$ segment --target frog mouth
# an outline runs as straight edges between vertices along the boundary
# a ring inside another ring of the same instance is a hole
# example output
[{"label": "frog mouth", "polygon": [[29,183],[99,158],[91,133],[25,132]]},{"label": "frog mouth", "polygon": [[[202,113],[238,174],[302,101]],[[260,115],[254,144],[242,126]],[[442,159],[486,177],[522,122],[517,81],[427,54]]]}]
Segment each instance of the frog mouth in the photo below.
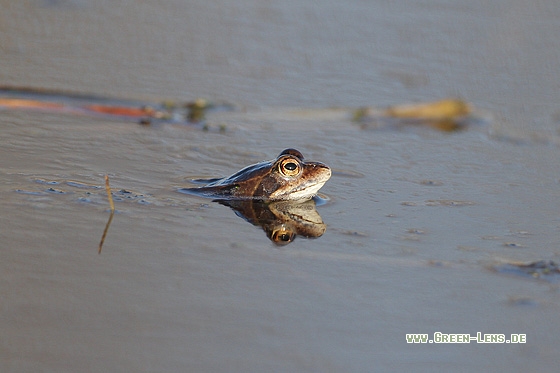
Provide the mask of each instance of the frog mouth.
[{"label": "frog mouth", "polygon": [[298,200],[309,199],[316,195],[319,190],[329,179],[331,176],[331,170],[326,166],[322,164],[316,164],[316,167],[320,167],[322,169],[317,176],[310,178],[296,187],[292,189],[279,193],[276,195],[271,195],[270,198],[274,200]]},{"label": "frog mouth", "polygon": [[317,182],[307,185],[298,188],[287,195],[288,199],[293,200],[310,198],[317,194],[320,188],[324,185],[326,181],[320,181],[322,182]]}]

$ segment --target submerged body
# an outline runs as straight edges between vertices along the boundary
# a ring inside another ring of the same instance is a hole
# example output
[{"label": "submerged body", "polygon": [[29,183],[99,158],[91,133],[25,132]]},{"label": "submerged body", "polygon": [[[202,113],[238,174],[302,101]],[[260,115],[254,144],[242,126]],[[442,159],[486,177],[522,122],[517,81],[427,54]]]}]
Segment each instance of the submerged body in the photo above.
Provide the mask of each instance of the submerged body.
[{"label": "submerged body", "polygon": [[312,198],[331,176],[331,171],[329,167],[319,162],[305,162],[302,154],[294,149],[286,149],[274,160],[262,162],[249,166],[226,178],[216,180],[202,187],[181,189],[184,191],[208,197],[219,199],[252,199],[273,201],[278,200],[303,200]]}]

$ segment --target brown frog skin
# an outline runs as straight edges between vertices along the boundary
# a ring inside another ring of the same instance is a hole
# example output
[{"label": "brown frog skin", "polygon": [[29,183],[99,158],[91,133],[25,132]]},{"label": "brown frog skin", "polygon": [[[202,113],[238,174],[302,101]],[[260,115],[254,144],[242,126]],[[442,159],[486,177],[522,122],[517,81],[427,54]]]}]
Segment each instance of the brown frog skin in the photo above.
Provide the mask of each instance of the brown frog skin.
[{"label": "brown frog skin", "polygon": [[329,167],[319,162],[305,162],[302,154],[296,149],[286,149],[274,160],[262,162],[249,166],[226,178],[219,179],[199,188],[187,188],[179,190],[186,192],[213,198],[233,200],[238,199],[253,199],[266,201],[289,200],[302,200],[311,199],[331,176],[331,171]]}]

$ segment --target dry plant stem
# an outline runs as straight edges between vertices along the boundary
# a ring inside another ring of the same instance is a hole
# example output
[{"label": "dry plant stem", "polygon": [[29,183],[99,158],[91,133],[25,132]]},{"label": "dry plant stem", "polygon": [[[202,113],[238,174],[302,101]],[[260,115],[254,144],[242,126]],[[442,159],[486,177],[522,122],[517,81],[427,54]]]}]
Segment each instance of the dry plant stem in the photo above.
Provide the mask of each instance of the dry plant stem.
[{"label": "dry plant stem", "polygon": [[109,178],[108,175],[105,175],[105,188],[107,193],[111,211],[112,213],[115,211],[114,202],[112,197],[111,190],[109,182]]},{"label": "dry plant stem", "polygon": [[100,254],[102,250],[102,247],[104,242],[110,225],[112,221],[114,215],[115,209],[110,187],[108,175],[105,175],[105,187],[107,194],[110,206],[110,216],[104,230],[99,246],[98,250],[98,254]]}]

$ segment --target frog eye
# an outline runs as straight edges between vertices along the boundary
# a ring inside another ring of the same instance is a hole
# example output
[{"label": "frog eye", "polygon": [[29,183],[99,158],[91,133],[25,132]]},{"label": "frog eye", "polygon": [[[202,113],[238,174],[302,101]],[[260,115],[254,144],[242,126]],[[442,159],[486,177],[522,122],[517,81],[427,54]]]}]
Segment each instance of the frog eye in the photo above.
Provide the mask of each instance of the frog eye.
[{"label": "frog eye", "polygon": [[279,170],[283,176],[292,177],[297,175],[300,173],[301,167],[299,163],[296,159],[291,158],[287,158],[283,160],[282,160],[280,164]]}]

